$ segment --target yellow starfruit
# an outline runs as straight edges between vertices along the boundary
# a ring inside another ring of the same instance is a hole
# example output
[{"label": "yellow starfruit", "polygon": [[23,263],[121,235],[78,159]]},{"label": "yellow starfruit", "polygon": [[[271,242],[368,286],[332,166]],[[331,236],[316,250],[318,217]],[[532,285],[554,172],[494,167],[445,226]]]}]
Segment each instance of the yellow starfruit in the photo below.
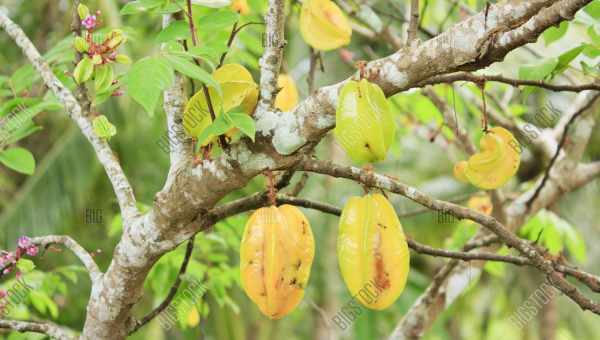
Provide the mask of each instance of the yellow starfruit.
[{"label": "yellow starfruit", "polygon": [[272,319],[279,319],[292,311],[302,300],[309,277],[315,249],[313,236],[309,222],[299,209],[290,205],[283,205],[278,207],[272,206],[259,209],[252,214],[245,227],[240,249],[240,272],[243,289],[252,301],[257,304],[262,313]]},{"label": "yellow starfruit", "polygon": [[230,6],[232,10],[236,11],[242,15],[246,15],[250,13],[250,9],[247,0],[233,0]]},{"label": "yellow starfruit", "polygon": [[344,208],[339,223],[339,231],[337,243],[337,250],[339,265],[344,281],[352,296],[367,308],[378,310],[385,309],[395,302],[402,292],[406,284],[410,263],[410,255],[401,224],[390,202],[382,194],[369,194],[363,197],[351,197]]},{"label": "yellow starfruit", "polygon": [[466,206],[483,214],[490,215],[493,209],[493,205],[490,198],[486,193],[482,195],[475,195],[469,198]]},{"label": "yellow starfruit", "polygon": [[[213,78],[219,83],[224,97],[220,97],[214,88],[209,87],[209,93],[216,117],[222,112],[226,112],[236,107],[240,106],[245,113],[252,114],[256,106],[258,98],[258,87],[249,71],[240,64],[227,64],[217,69],[213,73]],[[210,125],[212,121],[207,101],[203,90],[199,90],[188,102],[184,110],[183,121],[184,130],[188,136],[198,138],[204,129]],[[209,137],[205,141],[201,141],[202,144],[208,144],[214,137]],[[235,129],[232,129],[228,134],[234,133]]]},{"label": "yellow starfruit", "polygon": [[467,181],[476,186],[483,189],[489,190],[498,188],[504,185],[510,178],[516,174],[520,163],[520,155],[513,145],[519,145],[517,141],[509,131],[501,127],[494,127],[480,139],[480,145],[481,151],[470,157],[468,161],[463,161],[459,162],[455,165],[454,172],[456,178],[462,181]]},{"label": "yellow starfruit", "polygon": [[298,93],[296,85],[292,77],[285,74],[281,74],[278,79],[278,87],[282,90],[280,90],[275,99],[275,107],[284,112],[290,111],[297,105],[298,101]]},{"label": "yellow starfruit", "polygon": [[380,161],[385,159],[388,150],[394,139],[396,127],[389,105],[383,92],[378,86],[364,79],[359,82],[355,81],[348,81],[341,90],[336,111],[336,126],[334,130],[334,135],[339,143],[354,162],[361,163]]},{"label": "yellow starfruit", "polygon": [[352,31],[349,20],[338,6],[330,0],[305,0],[302,6],[300,18],[300,31],[303,38],[308,45],[318,50],[326,51],[335,49],[350,43]]}]

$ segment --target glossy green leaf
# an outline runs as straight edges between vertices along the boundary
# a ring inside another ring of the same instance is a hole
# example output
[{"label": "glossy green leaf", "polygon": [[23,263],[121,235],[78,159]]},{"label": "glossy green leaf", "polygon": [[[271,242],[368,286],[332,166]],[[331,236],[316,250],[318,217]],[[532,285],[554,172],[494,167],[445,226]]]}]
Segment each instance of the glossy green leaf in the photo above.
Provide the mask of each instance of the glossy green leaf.
[{"label": "glossy green leaf", "polygon": [[146,57],[133,64],[126,77],[125,81],[128,86],[128,94],[138,103],[143,106],[147,113],[153,115],[160,98],[162,92],[173,83],[174,79],[173,69],[165,59],[161,57]]},{"label": "glossy green leaf", "polygon": [[210,74],[200,67],[192,62],[183,57],[176,55],[170,54],[165,56],[169,63],[174,69],[183,74],[187,76],[200,81],[208,86],[215,88],[219,94],[219,96],[222,96],[221,88],[219,84],[215,81],[211,74]]},{"label": "glossy green leaf", "polygon": [[198,143],[201,145],[207,141],[215,136],[221,135],[227,132],[231,128],[233,127],[233,124],[227,120],[225,113],[217,116],[215,120],[202,131],[198,138]]},{"label": "glossy green leaf", "polygon": [[94,131],[98,137],[105,139],[109,139],[116,134],[116,127],[108,120],[106,116],[101,115],[93,119],[93,123],[92,121]]},{"label": "glossy green leaf", "polygon": [[18,147],[14,147],[0,152],[0,162],[9,168],[21,173],[29,175],[33,174],[35,170],[35,160],[32,154],[26,149]]},{"label": "glossy green leaf", "polygon": [[225,29],[231,27],[239,18],[239,14],[228,9],[224,9],[222,10],[213,12],[209,14],[205,15],[201,17],[197,20],[199,29],[205,32],[212,32]]},{"label": "glossy green leaf", "polygon": [[94,82],[96,93],[101,93],[107,90],[111,86],[114,79],[114,74],[112,66],[113,65],[108,64],[97,66],[94,75]]},{"label": "glossy green leaf", "polygon": [[176,40],[191,39],[191,34],[190,29],[188,23],[184,20],[178,20],[172,22],[157,35],[156,40],[159,43]]},{"label": "glossy green leaf", "polygon": [[231,120],[231,124],[235,127],[238,128],[241,132],[247,136],[254,142],[255,138],[256,129],[255,122],[251,116],[246,113],[242,112],[232,112],[225,115]]},{"label": "glossy green leaf", "polygon": [[553,71],[553,75],[558,74],[562,72],[566,69],[567,69],[570,63],[584,50],[585,46],[586,45],[581,45],[566,52],[562,54],[558,57],[558,63],[556,66],[555,70]]},{"label": "glossy green leaf", "polygon": [[546,46],[562,38],[567,32],[569,25],[570,24],[566,21],[562,21],[558,27],[551,27],[547,29],[543,33],[543,38],[545,42]]}]

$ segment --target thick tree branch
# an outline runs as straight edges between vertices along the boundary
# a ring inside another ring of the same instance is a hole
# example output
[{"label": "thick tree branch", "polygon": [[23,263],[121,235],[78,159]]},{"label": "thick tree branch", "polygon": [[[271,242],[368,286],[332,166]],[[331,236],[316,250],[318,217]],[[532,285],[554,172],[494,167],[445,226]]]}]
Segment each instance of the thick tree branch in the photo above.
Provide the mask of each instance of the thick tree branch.
[{"label": "thick tree branch", "polygon": [[50,235],[46,236],[32,238],[32,242],[42,248],[45,248],[50,245],[55,244],[61,244],[73,252],[79,259],[87,270],[93,285],[97,284],[102,277],[102,273],[92,256],[92,255],[79,244],[69,236],[59,235]]},{"label": "thick tree branch", "polygon": [[137,209],[133,191],[117,159],[106,140],[100,138],[94,133],[91,121],[82,110],[81,106],[71,92],[58,80],[40,54],[21,28],[8,18],[6,14],[0,11],[0,25],[15,42],[40,74],[46,86],[55,94],[58,99],[64,106],[67,113],[70,117],[79,127],[94,149],[98,158],[111,182],[119,204],[124,221],[129,221],[139,213]]},{"label": "thick tree branch", "polygon": [[50,322],[38,322],[28,321],[12,320],[0,319],[0,329],[7,329],[23,333],[30,332],[45,334],[55,339],[64,340],[73,340],[77,338],[73,331]]}]

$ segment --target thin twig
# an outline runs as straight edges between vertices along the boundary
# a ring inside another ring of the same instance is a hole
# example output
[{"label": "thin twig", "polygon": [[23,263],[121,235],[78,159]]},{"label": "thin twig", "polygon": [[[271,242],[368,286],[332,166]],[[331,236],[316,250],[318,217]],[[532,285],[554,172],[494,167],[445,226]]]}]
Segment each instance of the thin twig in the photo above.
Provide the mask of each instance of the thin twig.
[{"label": "thin twig", "polygon": [[407,34],[407,46],[417,39],[417,34],[419,23],[419,0],[411,0],[410,13],[410,20],[408,29]]},{"label": "thin twig", "polygon": [[192,237],[188,242],[183,260],[174,283],[171,287],[167,296],[157,307],[144,317],[140,320],[136,322],[134,326],[129,332],[129,334],[134,333],[161,313],[165,309],[168,307],[176,295],[179,287],[182,282],[182,277],[185,273],[187,269],[194,247],[194,243],[195,237]]}]

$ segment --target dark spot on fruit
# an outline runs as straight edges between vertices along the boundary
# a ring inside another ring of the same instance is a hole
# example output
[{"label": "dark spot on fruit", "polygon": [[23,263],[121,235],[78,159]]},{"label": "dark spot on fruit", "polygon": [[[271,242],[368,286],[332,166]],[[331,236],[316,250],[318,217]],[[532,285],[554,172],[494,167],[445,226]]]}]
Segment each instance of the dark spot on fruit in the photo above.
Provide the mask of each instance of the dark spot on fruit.
[{"label": "dark spot on fruit", "polygon": [[302,262],[303,261],[299,260],[298,261],[296,265],[297,270],[300,269]]},{"label": "dark spot on fruit", "polygon": [[294,278],[290,281],[290,285],[295,285],[297,283],[297,279],[295,278]]},{"label": "dark spot on fruit", "polygon": [[377,223],[378,226],[383,228],[385,229],[388,227],[380,223]]},{"label": "dark spot on fruit", "polygon": [[371,148],[370,147],[369,143],[365,143],[365,147],[367,148]]}]

